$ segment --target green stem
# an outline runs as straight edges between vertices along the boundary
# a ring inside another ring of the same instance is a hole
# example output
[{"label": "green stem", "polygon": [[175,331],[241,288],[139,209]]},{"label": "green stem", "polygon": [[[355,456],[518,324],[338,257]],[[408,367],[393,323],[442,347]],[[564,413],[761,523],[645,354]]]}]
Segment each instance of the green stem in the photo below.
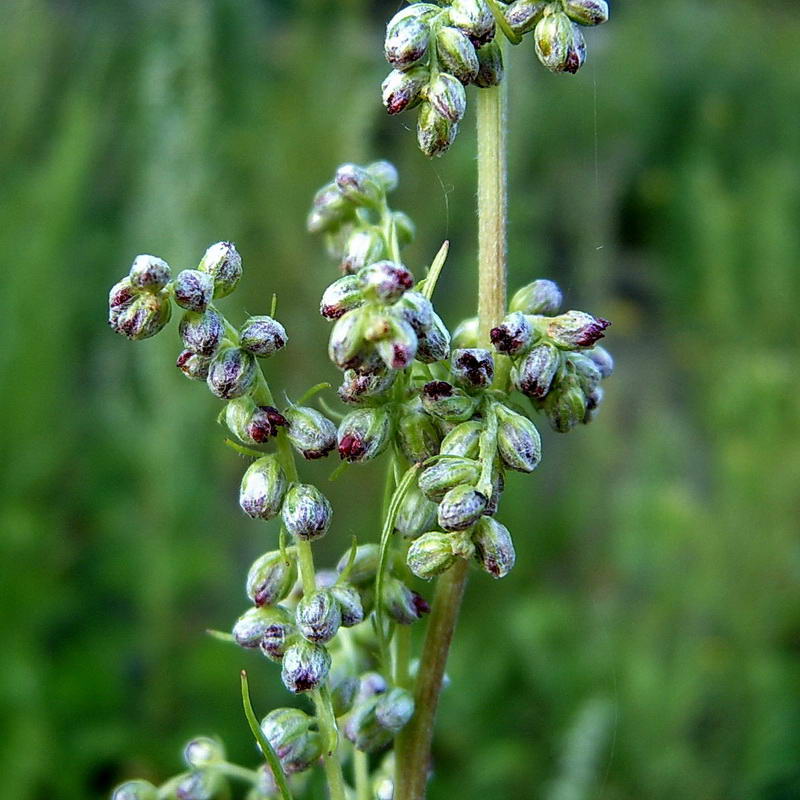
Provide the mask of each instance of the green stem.
[{"label": "green stem", "polygon": [[[489,330],[503,318],[506,306],[506,182],[505,93],[502,85],[477,92],[478,186],[479,328],[481,341],[487,342]],[[461,559],[438,579],[434,600],[421,659],[415,694],[415,715],[396,740],[395,800],[425,800],[435,716],[449,650],[465,589],[469,562]]]},{"label": "green stem", "polygon": [[356,790],[356,800],[371,800],[371,790],[369,776],[369,767],[368,756],[365,752],[355,749],[353,758],[354,774],[354,779]]}]

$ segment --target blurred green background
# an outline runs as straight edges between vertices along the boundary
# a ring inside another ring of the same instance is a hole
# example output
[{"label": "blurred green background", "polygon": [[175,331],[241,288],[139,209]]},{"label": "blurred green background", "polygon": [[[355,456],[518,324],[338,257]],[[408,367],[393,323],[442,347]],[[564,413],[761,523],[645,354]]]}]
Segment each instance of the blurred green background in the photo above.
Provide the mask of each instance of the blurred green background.
[{"label": "blurred green background", "polygon": [[[469,588],[440,711],[431,800],[503,798],[558,800],[787,800],[800,797],[800,336],[800,10],[795,0],[645,0],[613,4],[611,24],[589,33],[589,63],[577,77],[551,76],[538,66],[529,40],[510,57],[511,288],[540,275],[559,280],[570,304],[614,319],[607,341],[619,361],[599,421],[566,437],[546,434],[544,463],[532,478],[512,477],[501,514],[518,544],[517,569],[501,583],[475,573]],[[251,561],[274,542],[275,530],[245,519],[235,504],[242,461],[222,444],[215,398],[175,371],[176,331],[136,345],[113,335],[105,324],[107,291],[139,252],[156,253],[178,268],[193,266],[211,241],[233,239],[245,258],[245,278],[223,307],[235,319],[267,310],[274,291],[292,348],[267,364],[273,382],[295,398],[309,384],[337,378],[324,356],[328,327],[316,312],[319,294],[336,273],[303,225],[311,195],[343,160],[393,159],[402,172],[394,205],[411,213],[420,229],[407,261],[419,273],[446,236],[453,248],[436,300],[452,326],[475,305],[474,102],[451,154],[429,163],[414,148],[413,115],[387,119],[380,105],[382,25],[399,5],[361,0],[139,0],[5,0],[0,9],[0,233],[4,264],[0,288],[0,530],[2,597],[0,795],[11,800],[102,798],[118,780],[136,775],[161,780],[178,770],[181,743],[195,733],[220,734],[237,760],[257,760],[238,703],[238,669],[249,667],[258,710],[287,703],[275,666],[203,635],[206,627],[227,628],[244,607],[243,576]],[[377,495],[383,467],[375,463],[328,487],[336,513],[334,529],[317,550],[330,565],[352,536],[377,537]],[[308,467],[310,479],[324,481],[334,462]]]}]

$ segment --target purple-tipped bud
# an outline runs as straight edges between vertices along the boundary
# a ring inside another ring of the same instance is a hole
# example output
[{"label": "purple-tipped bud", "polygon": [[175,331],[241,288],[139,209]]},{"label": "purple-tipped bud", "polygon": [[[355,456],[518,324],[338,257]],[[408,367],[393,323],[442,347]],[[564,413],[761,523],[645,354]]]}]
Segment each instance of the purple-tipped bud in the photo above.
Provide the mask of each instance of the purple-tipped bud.
[{"label": "purple-tipped bud", "polygon": [[360,594],[354,587],[347,584],[337,583],[332,586],[330,590],[331,594],[339,605],[341,613],[341,625],[344,627],[352,627],[363,622],[365,616]]},{"label": "purple-tipped bud", "polygon": [[541,19],[548,4],[545,0],[515,0],[502,11],[509,26],[514,33],[521,36],[533,30]]},{"label": "purple-tipped bud", "polygon": [[469,38],[460,29],[449,26],[443,26],[438,32],[436,38],[436,45],[439,65],[443,71],[457,78],[465,86],[474,80],[478,72],[479,64],[475,49]]},{"label": "purple-tipped bud", "polygon": [[384,609],[391,619],[400,624],[411,624],[419,620],[422,616],[430,611],[430,606],[422,596],[408,588],[401,580],[390,576],[383,585],[383,603]]},{"label": "purple-tipped bud", "polygon": [[307,640],[315,643],[322,644],[329,642],[336,634],[342,622],[340,606],[330,591],[326,590],[318,590],[302,598],[297,605],[295,616],[296,625],[301,635]]},{"label": "purple-tipped bud", "polygon": [[428,102],[421,103],[417,124],[417,141],[420,149],[427,157],[437,157],[443,155],[449,148],[455,139],[458,131],[458,125],[443,115]]},{"label": "purple-tipped bud", "polygon": [[292,406],[286,410],[285,415],[288,427],[287,436],[294,448],[307,460],[322,458],[332,451],[337,442],[337,429],[334,423],[329,420],[321,413],[315,409],[308,407]]},{"label": "purple-tipped bud", "polygon": [[213,281],[213,297],[218,298],[225,297],[234,291],[242,275],[242,259],[233,243],[229,242],[218,242],[207,249],[197,269],[209,274]]},{"label": "purple-tipped bud", "polygon": [[282,508],[282,519],[287,530],[293,535],[302,540],[307,541],[318,539],[325,535],[329,527],[332,515],[331,505],[325,496],[315,486],[308,484],[298,484],[291,487],[286,494]]},{"label": "purple-tipped bud", "polygon": [[454,383],[462,388],[469,390],[484,389],[490,387],[494,374],[494,363],[491,353],[487,350],[479,348],[453,350],[451,354],[451,373]]},{"label": "purple-tipped bud", "polygon": [[592,347],[602,336],[611,323],[603,318],[596,318],[584,312],[573,310],[552,318],[547,325],[546,332],[551,341],[559,348],[572,350],[580,348]]},{"label": "purple-tipped bud", "polygon": [[563,4],[565,13],[575,22],[581,25],[588,26],[594,26],[604,23],[608,20],[609,14],[608,3],[604,0],[564,0]]},{"label": "purple-tipped bud", "polygon": [[267,455],[253,462],[246,471],[241,481],[239,502],[242,509],[248,516],[265,520],[273,519],[280,512],[288,484],[285,474],[275,455]]},{"label": "purple-tipped bud", "polygon": [[410,463],[420,463],[433,456],[438,454],[441,437],[438,429],[433,420],[429,415],[418,409],[412,409],[401,415],[397,427],[397,441],[403,453]]},{"label": "purple-tipped bud", "polygon": [[445,360],[450,356],[450,334],[442,320],[437,314],[433,313],[430,325],[424,330],[422,334],[418,334],[418,341],[416,359],[423,363],[430,364]]},{"label": "purple-tipped bud", "polygon": [[397,69],[391,71],[384,80],[381,86],[383,104],[389,114],[393,115],[416,107],[423,100],[423,91],[427,85],[430,78],[430,74],[427,68],[421,66],[405,71]]},{"label": "purple-tipped bud", "polygon": [[281,662],[288,648],[297,641],[299,636],[293,622],[293,614],[287,609],[281,606],[273,606],[269,609],[274,613],[273,622],[265,628],[264,633],[259,645],[262,654],[270,660],[276,662]]},{"label": "purple-tipped bud", "polygon": [[301,640],[287,648],[282,661],[281,678],[287,689],[295,694],[308,692],[320,687],[327,677],[331,663],[331,658],[325,647],[305,640]]},{"label": "purple-tipped bud", "polygon": [[[348,582],[357,586],[363,586],[374,582],[380,559],[380,546],[372,543],[359,546],[356,550],[356,554],[347,578]],[[346,569],[350,562],[350,555],[349,551],[342,556],[337,565],[337,570],[340,574]]]},{"label": "purple-tipped bud", "polygon": [[156,293],[140,290],[133,286],[128,277],[113,286],[109,294],[109,326],[116,332],[132,340],[142,340],[150,337],[161,331],[170,319],[172,307],[165,292]]},{"label": "purple-tipped bud", "polygon": [[477,522],[485,511],[487,506],[488,498],[476,489],[468,485],[458,485],[447,492],[439,504],[438,513],[438,522],[441,528],[447,531],[458,531],[467,529]]},{"label": "purple-tipped bud", "polygon": [[277,550],[266,553],[258,558],[250,567],[246,581],[246,592],[248,597],[255,606],[272,606],[284,599],[291,591],[297,578],[297,564],[295,559]]},{"label": "purple-tipped bud", "polygon": [[[375,228],[367,228],[354,230],[350,235],[345,246],[340,267],[342,271],[346,275],[354,274],[363,268],[383,258],[385,251],[385,244],[381,233]],[[360,292],[360,286],[357,281],[355,285]],[[323,316],[330,318],[323,310]],[[350,305],[346,310],[354,306]]]},{"label": "purple-tipped bud", "polygon": [[342,383],[338,390],[339,399],[350,405],[363,405],[380,404],[385,400],[386,396],[393,386],[397,372],[389,370],[382,373],[378,372],[362,376],[353,370],[347,370],[344,374]]},{"label": "purple-tipped bud", "polygon": [[423,534],[411,543],[407,555],[407,565],[416,576],[425,580],[429,580],[443,573],[455,563],[456,557],[453,552],[452,543],[453,535],[436,531],[432,531]]},{"label": "purple-tipped bud", "polygon": [[517,369],[517,387],[526,395],[534,399],[543,399],[549,392],[555,375],[560,365],[561,361],[558,349],[546,343],[538,345],[531,349]]},{"label": "purple-tipped bud", "polygon": [[477,50],[477,54],[479,67],[477,74],[473,81],[475,85],[481,88],[487,88],[501,84],[505,72],[503,58],[501,49],[496,40],[481,47]]},{"label": "purple-tipped bud", "polygon": [[341,165],[337,170],[334,180],[341,193],[347,200],[356,205],[372,205],[378,200],[382,192],[381,188],[366,169],[351,163]]},{"label": "purple-tipped bud", "polygon": [[432,304],[426,296],[417,291],[406,291],[399,299],[395,307],[401,314],[404,320],[410,324],[417,335],[422,336],[433,323],[434,313]]},{"label": "purple-tipped bud", "polygon": [[321,757],[323,748],[320,734],[312,729],[315,719],[298,708],[279,708],[270,712],[261,722],[261,730],[278,757],[285,772],[291,774],[305,771]]},{"label": "purple-tipped bud", "polygon": [[115,788],[112,795],[112,800],[158,800],[158,791],[156,787],[148,781],[142,780],[132,780],[124,783]]},{"label": "purple-tipped bud", "polygon": [[[455,426],[444,438],[440,446],[440,453],[449,455],[462,456],[469,459],[478,458],[480,438],[483,428],[482,423],[477,421],[468,421]],[[448,459],[442,462],[447,463]]]},{"label": "purple-tipped bud", "polygon": [[494,406],[498,424],[497,435],[497,447],[504,464],[511,469],[527,473],[531,472],[539,465],[541,458],[541,438],[533,422],[526,417],[498,403]]},{"label": "purple-tipped bud", "polygon": [[451,24],[465,33],[476,47],[480,47],[492,40],[495,34],[495,22],[493,14],[485,0],[454,0],[449,8]]},{"label": "purple-tipped bud", "polygon": [[391,416],[385,407],[358,409],[349,413],[341,422],[338,431],[338,450],[341,458],[346,461],[360,463],[368,461],[379,455],[389,443],[391,431]]},{"label": "purple-tipped bud", "polygon": [[524,314],[532,314],[550,316],[557,314],[563,301],[562,293],[557,285],[553,281],[546,279],[538,279],[520,289],[512,297],[509,308],[513,312],[518,311]]},{"label": "purple-tipped bud", "polygon": [[473,542],[475,546],[475,559],[480,566],[494,578],[501,578],[507,575],[513,567],[515,562],[515,552],[512,539],[507,528],[491,517],[482,517],[476,525],[472,535]]},{"label": "purple-tipped bud", "polygon": [[352,216],[354,209],[353,205],[342,193],[336,183],[332,183],[325,186],[317,192],[312,202],[312,208],[307,219],[307,229],[312,233],[320,233],[328,231],[335,231],[345,221]]},{"label": "purple-tipped bud", "polygon": [[205,381],[207,379],[212,358],[198,355],[189,350],[184,350],[179,355],[176,361],[176,365],[183,373],[187,377],[193,380]]},{"label": "purple-tipped bud", "polygon": [[453,333],[452,340],[452,347],[461,349],[478,347],[479,333],[478,317],[473,317],[460,322]]},{"label": "purple-tipped bud", "polygon": [[226,756],[223,744],[219,741],[210,737],[200,736],[191,740],[184,746],[183,755],[184,761],[190,769],[204,769],[222,763]]},{"label": "purple-tipped bud", "polygon": [[268,357],[284,347],[288,340],[284,327],[276,320],[269,316],[264,315],[250,317],[242,326],[240,332],[240,347],[262,358]]},{"label": "purple-tipped bud", "polygon": [[466,110],[466,95],[464,87],[456,77],[445,72],[440,72],[428,86],[426,95],[429,103],[440,115],[454,124],[460,122]]},{"label": "purple-tipped bud", "polygon": [[528,348],[533,338],[533,329],[525,315],[521,312],[513,312],[505,317],[501,324],[491,330],[490,337],[492,343],[497,351],[509,355],[517,355]]},{"label": "purple-tipped bud", "polygon": [[228,400],[239,397],[249,392],[255,382],[258,369],[255,358],[251,353],[241,348],[233,347],[221,349],[211,362],[207,378],[207,384],[212,393],[221,398]]},{"label": "purple-tipped bud", "polygon": [[448,382],[442,381],[432,381],[423,386],[421,396],[423,406],[428,413],[438,418],[446,421],[457,422],[466,421],[474,414],[477,407],[478,400],[468,395]]},{"label": "purple-tipped bud", "polygon": [[296,633],[287,610],[279,606],[266,606],[248,609],[235,623],[232,631],[235,641],[244,648],[259,648],[267,638],[270,642],[270,657],[275,658],[281,648],[285,650],[286,644]]},{"label": "purple-tipped bud", "polygon": [[603,347],[598,345],[584,353],[591,359],[599,371],[603,379],[610,377],[614,369],[614,360],[608,351]]},{"label": "purple-tipped bud", "polygon": [[205,311],[213,298],[214,285],[213,278],[206,273],[199,270],[182,270],[176,277],[174,283],[174,296],[178,305],[190,311],[201,313]]},{"label": "purple-tipped bud", "polygon": [[585,61],[586,51],[584,38],[579,28],[562,12],[558,11],[543,17],[536,26],[534,36],[536,52],[540,62],[550,71],[558,73],[566,72],[575,74]]},{"label": "purple-tipped bud", "polygon": [[212,356],[218,349],[225,335],[225,329],[222,317],[214,309],[208,309],[202,313],[187,311],[183,316],[179,325],[179,333],[185,348],[199,355],[206,356]]},{"label": "purple-tipped bud", "polygon": [[418,484],[421,491],[430,500],[440,501],[453,488],[460,485],[472,485],[478,482],[481,470],[480,465],[477,461],[467,458],[452,457],[440,460],[428,467],[419,474]]},{"label": "purple-tipped bud", "polygon": [[387,368],[394,370],[401,370],[410,366],[417,354],[419,340],[410,324],[401,318],[395,317],[391,319],[391,331],[387,337],[379,339],[375,345],[376,351]]},{"label": "purple-tipped bud", "polygon": [[138,289],[150,292],[159,292],[166,286],[172,274],[169,265],[163,260],[151,255],[140,255],[135,258],[130,270],[129,277],[132,285]]},{"label": "purple-tipped bud", "polygon": [[249,394],[229,401],[225,409],[225,422],[232,433],[243,442],[247,444],[261,444],[266,442],[277,434],[279,427],[287,425],[286,419],[274,408],[270,406],[256,406]]},{"label": "purple-tipped bud", "polygon": [[359,275],[365,297],[384,303],[390,304],[395,302],[414,285],[414,277],[404,265],[385,260],[370,264],[360,271]]},{"label": "purple-tipped bud", "polygon": [[394,16],[387,26],[387,30],[384,45],[384,51],[386,59],[396,69],[404,70],[409,69],[423,59],[427,52],[431,34],[431,30],[425,19],[412,13],[407,7]]},{"label": "purple-tipped bud", "polygon": [[361,279],[355,275],[346,275],[330,284],[323,294],[320,304],[320,314],[328,320],[337,320],[349,311],[362,305],[364,301]]}]

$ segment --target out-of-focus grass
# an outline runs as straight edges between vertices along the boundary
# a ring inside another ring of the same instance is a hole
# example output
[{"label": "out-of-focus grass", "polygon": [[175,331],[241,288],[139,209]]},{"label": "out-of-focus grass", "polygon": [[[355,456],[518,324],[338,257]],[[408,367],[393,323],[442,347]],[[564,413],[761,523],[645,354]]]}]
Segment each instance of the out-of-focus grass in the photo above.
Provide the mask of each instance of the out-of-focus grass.
[{"label": "out-of-focus grass", "polygon": [[[545,75],[527,45],[511,54],[511,284],[545,274],[562,282],[570,303],[614,319],[608,341],[620,364],[598,423],[567,437],[545,435],[546,459],[534,477],[512,477],[502,511],[519,549],[517,570],[500,584],[476,574],[467,598],[440,715],[432,798],[788,800],[800,796],[798,477],[800,473],[800,398],[797,320],[800,274],[800,57],[800,16],[794,3],[676,2],[615,5],[613,23],[589,34],[590,62],[575,79]],[[450,155],[431,164],[414,150],[413,117],[385,119],[379,103],[381,25],[395,6],[350,2],[259,3],[254,0],[82,3],[9,0],[0,11],[0,240],[5,260],[0,292],[1,536],[4,650],[0,702],[5,731],[0,763],[4,798],[99,798],[118,779],[134,774],[162,778],[176,770],[181,742],[198,731],[223,735],[233,756],[256,760],[238,704],[238,668],[248,666],[259,710],[287,702],[275,667],[203,636],[206,627],[226,628],[244,606],[242,579],[249,562],[274,542],[274,529],[241,518],[234,499],[242,465],[214,426],[217,401],[174,371],[175,332],[132,346],[105,328],[105,292],[138,252],[157,252],[177,267],[192,266],[210,241],[231,237],[245,256],[246,278],[225,306],[233,317],[265,310],[274,291],[293,347],[267,364],[276,385],[295,397],[309,384],[337,377],[324,356],[327,328],[314,309],[334,271],[302,226],[310,196],[340,161],[389,157],[402,169],[396,204],[416,217],[420,231],[408,261],[418,272],[447,236],[453,249],[436,298],[449,324],[470,313],[474,287],[474,184],[471,115]],[[337,522],[318,550],[329,564],[353,535],[375,537],[378,512],[361,499],[379,486],[381,465],[351,471],[359,500],[346,478],[329,485]],[[324,482],[331,463],[309,467],[310,478]]]}]

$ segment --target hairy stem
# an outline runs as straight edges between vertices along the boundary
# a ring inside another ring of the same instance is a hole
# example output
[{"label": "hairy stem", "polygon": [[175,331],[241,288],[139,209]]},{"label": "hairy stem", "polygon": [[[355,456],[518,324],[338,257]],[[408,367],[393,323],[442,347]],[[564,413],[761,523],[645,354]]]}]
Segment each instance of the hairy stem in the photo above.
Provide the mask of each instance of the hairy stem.
[{"label": "hairy stem", "polygon": [[[480,342],[488,346],[488,331],[503,318],[506,306],[506,188],[505,98],[503,85],[477,92],[478,172],[478,196],[479,320]],[[468,571],[468,561],[461,560],[438,579],[433,605],[422,654],[415,694],[415,715],[396,740],[395,800],[425,800],[435,716],[449,651],[465,589]]]}]

